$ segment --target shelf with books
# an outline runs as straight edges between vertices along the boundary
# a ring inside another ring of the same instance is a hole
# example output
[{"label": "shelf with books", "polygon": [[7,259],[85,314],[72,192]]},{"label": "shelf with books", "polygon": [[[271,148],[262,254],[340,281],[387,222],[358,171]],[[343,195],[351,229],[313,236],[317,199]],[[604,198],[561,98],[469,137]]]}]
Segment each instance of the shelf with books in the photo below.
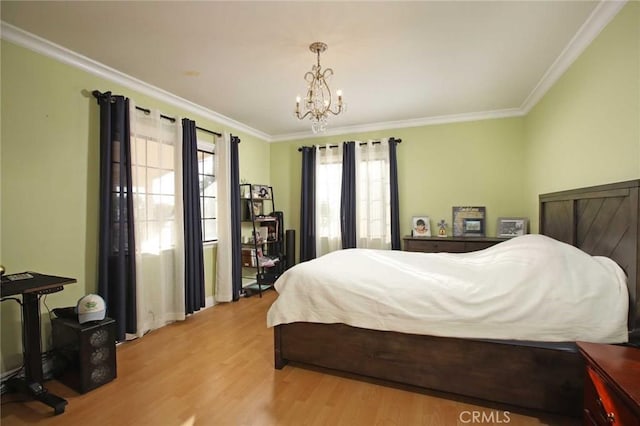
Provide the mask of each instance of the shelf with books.
[{"label": "shelf with books", "polygon": [[[282,212],[275,211],[273,188],[266,185],[240,184],[241,203],[241,222],[242,238],[241,242],[243,273],[243,277],[252,276],[255,281],[255,286],[247,285],[246,288],[251,287],[251,294],[256,287],[258,293],[262,295],[262,289],[270,288],[283,271],[284,265],[282,222]],[[245,295],[249,295],[249,291],[245,291]],[[253,274],[244,271],[251,270]]]}]

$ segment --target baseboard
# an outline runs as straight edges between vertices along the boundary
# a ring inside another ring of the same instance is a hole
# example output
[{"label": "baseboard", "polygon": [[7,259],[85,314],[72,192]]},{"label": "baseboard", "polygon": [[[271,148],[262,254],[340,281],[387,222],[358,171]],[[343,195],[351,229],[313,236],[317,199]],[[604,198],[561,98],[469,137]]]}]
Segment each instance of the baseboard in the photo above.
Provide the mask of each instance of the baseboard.
[{"label": "baseboard", "polygon": [[215,305],[215,298],[212,296],[208,296],[210,297],[206,297],[205,301],[205,305],[204,309],[209,308]]}]

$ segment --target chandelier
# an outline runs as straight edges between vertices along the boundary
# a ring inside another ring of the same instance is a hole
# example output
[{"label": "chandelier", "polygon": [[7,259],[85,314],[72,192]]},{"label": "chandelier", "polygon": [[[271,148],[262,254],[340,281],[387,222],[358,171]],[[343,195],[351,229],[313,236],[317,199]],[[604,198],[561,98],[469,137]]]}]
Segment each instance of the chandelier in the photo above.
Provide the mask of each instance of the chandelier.
[{"label": "chandelier", "polygon": [[323,132],[326,129],[328,114],[338,115],[345,110],[346,104],[343,102],[341,90],[337,90],[336,94],[338,99],[337,104],[337,109],[332,110],[332,96],[327,81],[333,74],[333,70],[329,67],[322,71],[320,63],[320,53],[327,49],[327,44],[320,42],[314,42],[308,47],[311,51],[317,54],[317,65],[314,65],[310,71],[305,74],[304,78],[308,83],[307,93],[304,99],[303,109],[305,113],[301,113],[300,103],[302,99],[298,96],[296,100],[295,116],[299,119],[303,119],[309,116],[311,120],[313,133]]}]

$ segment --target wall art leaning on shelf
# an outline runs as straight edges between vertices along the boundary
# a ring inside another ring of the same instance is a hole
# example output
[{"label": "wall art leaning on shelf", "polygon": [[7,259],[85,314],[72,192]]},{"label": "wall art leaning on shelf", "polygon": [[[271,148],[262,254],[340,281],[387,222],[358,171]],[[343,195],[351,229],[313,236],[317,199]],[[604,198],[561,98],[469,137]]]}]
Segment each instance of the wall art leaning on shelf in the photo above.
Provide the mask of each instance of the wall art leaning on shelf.
[{"label": "wall art leaning on shelf", "polygon": [[504,238],[510,238],[523,235],[528,233],[528,218],[514,217],[502,217],[498,218],[497,229],[497,237]]},{"label": "wall art leaning on shelf", "polygon": [[486,209],[485,207],[473,206],[464,207],[453,207],[453,237],[485,237],[485,223]]},{"label": "wall art leaning on shelf", "polygon": [[412,236],[431,236],[430,221],[429,217],[425,216],[413,216],[412,219]]},{"label": "wall art leaning on shelf", "polygon": [[256,199],[270,199],[272,198],[271,193],[269,186],[263,185],[253,185],[252,188],[253,198]]}]

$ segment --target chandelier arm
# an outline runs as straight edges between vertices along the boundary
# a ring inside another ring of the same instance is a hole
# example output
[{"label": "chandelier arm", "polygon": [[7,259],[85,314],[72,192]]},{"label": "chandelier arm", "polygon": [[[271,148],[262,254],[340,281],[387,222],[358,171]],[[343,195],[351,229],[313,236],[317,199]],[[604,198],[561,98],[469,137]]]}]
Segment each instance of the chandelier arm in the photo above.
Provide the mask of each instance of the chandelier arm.
[{"label": "chandelier arm", "polygon": [[316,75],[312,72],[310,71],[307,71],[304,76],[304,80],[308,82],[309,83],[314,82],[312,81],[316,79]]},{"label": "chandelier arm", "polygon": [[[330,68],[326,68],[322,73],[322,78],[323,80],[333,75],[334,73],[332,69]],[[329,72],[329,73],[327,76],[326,74]]]},{"label": "chandelier arm", "polygon": [[299,112],[296,112],[296,115],[298,119],[302,120],[306,118],[306,117],[312,113],[312,111],[310,110],[303,115],[301,117]]},{"label": "chandelier arm", "polygon": [[327,95],[328,95],[328,102],[323,103],[324,107],[322,111],[322,114],[325,115],[327,111],[331,111],[332,97],[331,91],[330,90],[326,81],[323,76],[322,81],[324,88],[324,89],[326,89],[322,91],[323,101],[324,99],[325,90]]}]

